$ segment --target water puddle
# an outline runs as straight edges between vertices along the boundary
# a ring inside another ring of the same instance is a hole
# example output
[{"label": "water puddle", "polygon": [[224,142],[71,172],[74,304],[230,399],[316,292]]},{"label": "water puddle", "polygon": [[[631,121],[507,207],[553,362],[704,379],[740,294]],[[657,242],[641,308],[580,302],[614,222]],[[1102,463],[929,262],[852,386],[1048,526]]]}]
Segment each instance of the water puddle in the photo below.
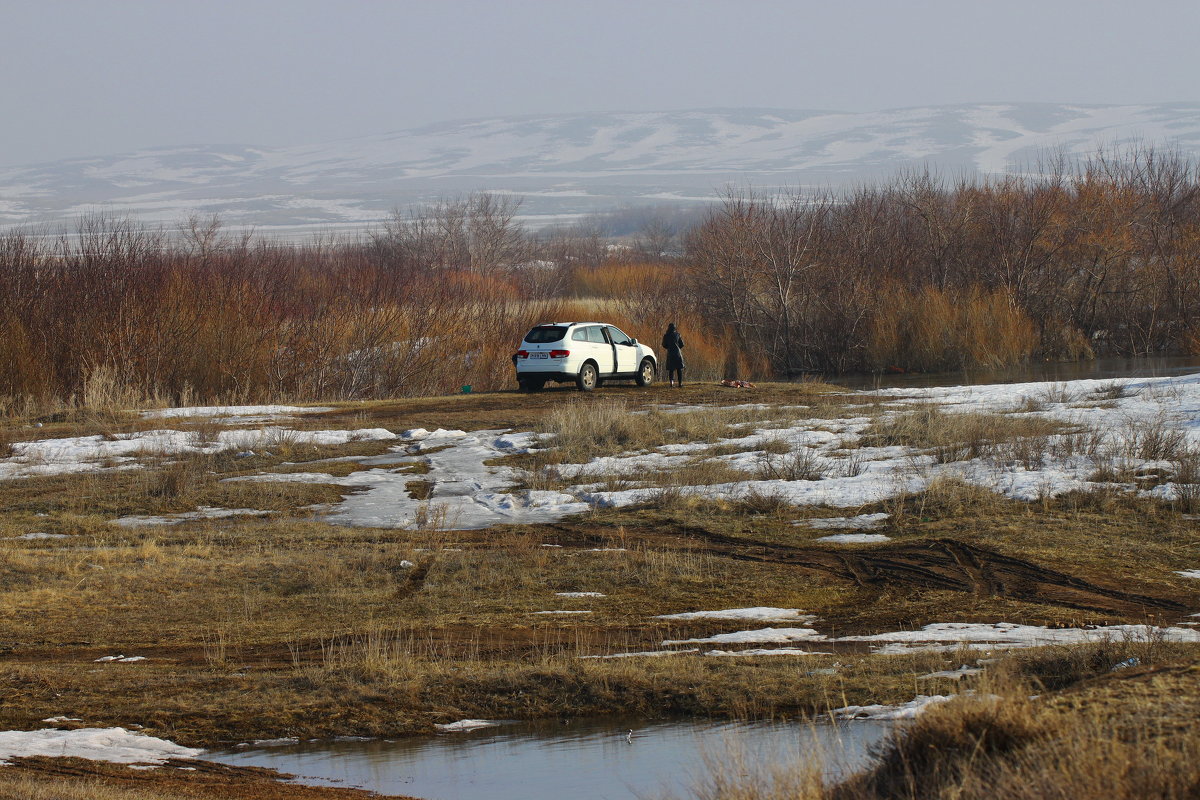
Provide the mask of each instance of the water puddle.
[{"label": "water puddle", "polygon": [[409,795],[428,800],[519,800],[560,797],[576,800],[615,800],[627,798],[687,797],[709,771],[722,768],[753,774],[774,764],[817,759],[826,775],[834,779],[865,766],[869,747],[883,739],[896,723],[877,721],[852,721],[836,725],[776,722],[735,723],[677,722],[647,725],[631,721],[606,719],[566,723],[519,723],[469,732],[386,741],[326,742],[209,754],[207,759],[235,765],[265,767],[300,776],[303,783],[357,787],[389,794]]}]

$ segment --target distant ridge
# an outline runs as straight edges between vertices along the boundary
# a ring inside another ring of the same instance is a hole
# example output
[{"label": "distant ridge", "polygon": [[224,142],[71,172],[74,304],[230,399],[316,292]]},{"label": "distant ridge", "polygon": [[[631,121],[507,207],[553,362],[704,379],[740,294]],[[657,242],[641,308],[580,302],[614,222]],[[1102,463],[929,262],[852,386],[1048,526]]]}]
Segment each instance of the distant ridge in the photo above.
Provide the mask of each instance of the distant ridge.
[{"label": "distant ridge", "polygon": [[1117,105],[993,103],[854,112],[765,109],[707,109],[686,111],[535,115],[457,121],[313,145],[273,148],[236,145],[174,147],[0,169],[0,226],[29,225],[67,226],[94,209],[131,214],[148,223],[174,223],[190,212],[219,213],[227,224],[286,232],[369,225],[386,217],[391,209],[482,189],[525,196],[522,213],[548,220],[637,203],[706,202],[731,184],[769,191],[776,187],[839,187],[893,175],[897,170],[928,165],[948,174],[1000,173],[1033,163],[1048,148],[1079,155],[1138,142],[1200,154],[1200,103]]}]

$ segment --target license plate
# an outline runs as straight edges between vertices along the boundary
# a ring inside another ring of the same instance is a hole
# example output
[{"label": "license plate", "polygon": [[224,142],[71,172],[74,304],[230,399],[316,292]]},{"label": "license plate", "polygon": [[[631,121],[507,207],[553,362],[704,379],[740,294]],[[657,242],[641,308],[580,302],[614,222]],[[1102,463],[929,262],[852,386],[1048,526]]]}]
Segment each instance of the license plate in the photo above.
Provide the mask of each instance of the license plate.
[{"label": "license plate", "polygon": [[542,352],[535,352],[530,354],[530,357],[536,359],[545,359],[549,358],[548,353]]}]

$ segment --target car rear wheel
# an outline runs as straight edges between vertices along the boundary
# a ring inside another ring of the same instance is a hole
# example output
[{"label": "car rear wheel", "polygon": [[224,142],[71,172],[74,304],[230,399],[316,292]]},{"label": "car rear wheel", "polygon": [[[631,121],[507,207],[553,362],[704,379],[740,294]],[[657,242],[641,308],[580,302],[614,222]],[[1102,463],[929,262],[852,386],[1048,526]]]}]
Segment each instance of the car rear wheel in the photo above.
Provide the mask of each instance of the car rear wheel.
[{"label": "car rear wheel", "polygon": [[591,362],[583,364],[576,378],[576,385],[580,391],[591,391],[595,389],[599,380],[597,368]]},{"label": "car rear wheel", "polygon": [[651,385],[655,376],[655,371],[653,362],[647,358],[642,361],[635,380],[638,386],[643,387]]}]

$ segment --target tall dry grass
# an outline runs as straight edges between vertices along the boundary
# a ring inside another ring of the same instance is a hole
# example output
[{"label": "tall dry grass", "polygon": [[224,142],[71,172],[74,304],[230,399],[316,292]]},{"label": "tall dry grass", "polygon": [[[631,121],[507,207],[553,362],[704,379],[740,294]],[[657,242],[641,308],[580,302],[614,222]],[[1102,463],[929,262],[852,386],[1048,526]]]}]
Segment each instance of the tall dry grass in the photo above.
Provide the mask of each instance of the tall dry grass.
[{"label": "tall dry grass", "polygon": [[885,300],[880,303],[873,322],[868,345],[869,360],[874,370],[895,367],[908,371],[929,372],[969,368],[1009,366],[1028,360],[1037,347],[1037,329],[1030,317],[1014,303],[1011,293],[1003,290],[989,292],[976,287],[960,290],[943,290],[929,286],[914,291],[896,287],[884,291]]}]

